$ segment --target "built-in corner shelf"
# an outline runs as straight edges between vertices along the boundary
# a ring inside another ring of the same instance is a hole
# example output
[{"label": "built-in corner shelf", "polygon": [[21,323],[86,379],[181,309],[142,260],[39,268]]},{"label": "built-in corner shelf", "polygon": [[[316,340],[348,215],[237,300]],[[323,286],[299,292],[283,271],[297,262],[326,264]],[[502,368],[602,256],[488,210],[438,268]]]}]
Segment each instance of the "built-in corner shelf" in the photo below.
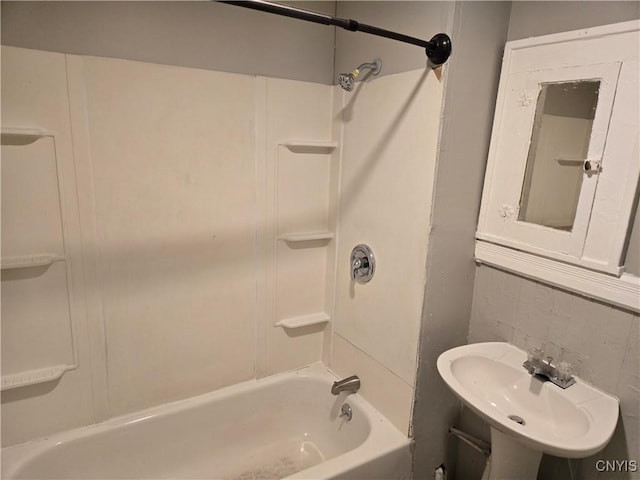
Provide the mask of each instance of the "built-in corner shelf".
[{"label": "built-in corner shelf", "polygon": [[36,384],[49,382],[61,378],[64,373],[68,371],[76,368],[76,366],[70,365],[57,365],[48,367],[26,371],[14,374],[4,375],[1,378],[1,385],[0,389],[2,391]]},{"label": "built-in corner shelf", "polygon": [[337,148],[338,144],[336,141],[326,141],[304,140],[287,140],[278,143],[287,148],[294,153],[304,153],[327,154],[332,153]]},{"label": "built-in corner shelf", "polygon": [[313,325],[317,325],[326,323],[330,321],[330,317],[327,313],[323,312],[287,318],[279,321],[273,326],[277,327],[281,327],[287,329],[293,329],[305,327]]},{"label": "built-in corner shelf", "polygon": [[304,246],[304,244],[314,243],[320,243],[325,244],[335,237],[332,232],[323,232],[299,232],[284,234],[279,236],[278,239],[283,241],[292,246]]},{"label": "built-in corner shelf", "polygon": [[16,145],[21,146],[30,144],[43,137],[48,136],[53,136],[53,133],[39,128],[1,128],[1,145]]},{"label": "built-in corner shelf", "polygon": [[64,261],[66,257],[55,254],[36,254],[34,255],[27,255],[6,257],[2,257],[0,263],[2,270],[37,267],[42,266],[48,266],[57,261]]}]

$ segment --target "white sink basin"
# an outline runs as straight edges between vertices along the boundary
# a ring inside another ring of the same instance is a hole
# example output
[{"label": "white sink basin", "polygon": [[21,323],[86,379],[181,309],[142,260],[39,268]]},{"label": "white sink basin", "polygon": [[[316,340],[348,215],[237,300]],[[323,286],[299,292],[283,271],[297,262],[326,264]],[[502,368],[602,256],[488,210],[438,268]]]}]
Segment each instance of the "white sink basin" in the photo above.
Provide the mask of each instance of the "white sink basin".
[{"label": "white sink basin", "polygon": [[[495,429],[524,446],[536,452],[546,453],[562,457],[576,458],[589,456],[601,450],[609,441],[617,424],[619,404],[618,399],[595,388],[576,378],[576,383],[566,389],[532,376],[521,366],[528,356],[525,352],[507,343],[493,342],[466,345],[449,350],[440,355],[437,362],[438,371],[446,383],[461,400],[492,427],[492,444]],[[492,446],[492,457],[496,453],[494,444]]]}]

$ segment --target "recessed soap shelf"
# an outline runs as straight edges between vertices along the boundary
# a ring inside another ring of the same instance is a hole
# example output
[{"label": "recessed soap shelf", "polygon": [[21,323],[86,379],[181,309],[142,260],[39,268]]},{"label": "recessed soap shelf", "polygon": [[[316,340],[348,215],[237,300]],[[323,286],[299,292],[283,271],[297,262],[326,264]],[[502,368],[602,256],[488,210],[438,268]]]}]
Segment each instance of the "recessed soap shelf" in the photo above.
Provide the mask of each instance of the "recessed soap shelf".
[{"label": "recessed soap shelf", "polygon": [[54,136],[53,132],[51,132],[37,128],[1,128],[1,145],[7,145],[22,146],[30,144],[41,138],[48,136]]},{"label": "recessed soap shelf", "polygon": [[326,312],[322,312],[317,313],[293,317],[283,319],[279,321],[274,324],[275,327],[280,327],[288,329],[293,329],[300,328],[313,325],[317,325],[326,323],[330,321],[330,317]]},{"label": "recessed soap shelf", "polygon": [[6,257],[2,257],[0,264],[2,270],[37,267],[42,266],[48,266],[57,261],[65,261],[65,256],[54,254],[36,254],[34,255],[26,255]]},{"label": "recessed soap shelf", "polygon": [[[324,275],[313,276],[312,270],[325,268],[328,257],[334,253],[328,246],[335,235],[330,226],[331,208],[330,196],[336,179],[332,177],[337,161],[336,151],[339,145],[337,141],[328,140],[286,138],[277,142],[272,166],[273,212],[274,226],[276,233],[270,240],[286,243],[286,248],[280,244],[274,249],[273,264],[274,293],[276,305],[275,312],[286,308],[290,304],[286,295],[279,293],[289,291],[294,292],[302,281],[310,288],[327,283]],[[283,328],[289,335],[291,330],[297,330],[294,334],[318,334],[330,320],[330,315],[325,312],[324,302],[314,302],[310,305],[301,305],[309,300],[293,302],[297,311],[312,312],[285,318],[274,313],[273,326]],[[291,224],[282,227],[277,220],[296,216],[298,209],[316,213],[315,218],[305,217],[308,226]],[[287,265],[289,262],[303,262],[310,267],[298,274],[285,268],[279,270],[280,265]],[[290,208],[297,202],[301,202],[305,206]],[[310,197],[303,197],[306,192]],[[299,179],[295,175],[302,175]]]},{"label": "recessed soap shelf", "polygon": [[6,390],[33,385],[35,384],[44,383],[56,380],[62,377],[65,372],[75,369],[78,366],[72,365],[56,365],[53,366],[30,370],[14,374],[4,375],[1,378],[1,385],[0,390]]},{"label": "recessed soap shelf", "polygon": [[331,232],[297,232],[285,234],[278,236],[278,240],[282,240],[289,244],[300,244],[314,242],[327,243],[334,238],[334,234]]},{"label": "recessed soap shelf", "polygon": [[[25,155],[32,163],[21,161],[19,165],[41,165],[33,161],[54,162],[55,168],[46,171],[59,172],[55,141],[56,133],[39,127],[4,127],[0,129],[2,146],[22,148],[7,150],[7,157],[19,151],[17,159],[22,159],[21,155]],[[37,358],[32,358],[31,361],[44,364],[53,363],[39,368],[30,368],[34,365],[14,366],[21,371],[0,375],[0,391],[57,381],[67,372],[78,368],[73,332],[70,328],[68,360],[63,358],[53,359],[54,351],[44,352],[40,363]],[[68,258],[64,253],[44,252],[28,253],[17,255],[7,255],[0,258],[1,271],[39,267],[48,267],[56,262],[66,262]],[[49,199],[48,205],[58,205],[52,212],[62,220],[61,207],[60,176],[41,177],[50,182],[55,182],[56,194]],[[34,356],[51,342],[51,338],[45,335],[37,335],[38,341],[33,341]],[[34,147],[33,154],[29,153],[32,144],[43,138],[50,138],[54,141],[46,147],[46,154]],[[68,272],[64,269],[57,273],[64,276],[64,283],[66,292],[67,312],[71,312],[71,301],[67,276]],[[43,304],[42,320],[47,321],[46,308]],[[61,225],[62,236],[60,244],[64,245],[64,225]],[[71,322],[71,318],[54,315],[54,317]],[[10,313],[19,321],[19,312]],[[30,299],[27,295],[22,303],[28,303]],[[47,327],[55,328],[57,325],[47,323]],[[32,217],[23,215],[25,221]],[[28,281],[39,282],[29,277]],[[28,170],[31,177],[34,172]],[[24,344],[22,348],[31,348]],[[20,242],[13,242],[17,247]],[[38,155],[33,158],[28,155]]]},{"label": "recessed soap shelf", "polygon": [[327,141],[305,140],[286,140],[278,143],[278,144],[287,148],[294,153],[328,154],[333,152],[337,148],[338,144],[336,141]]}]

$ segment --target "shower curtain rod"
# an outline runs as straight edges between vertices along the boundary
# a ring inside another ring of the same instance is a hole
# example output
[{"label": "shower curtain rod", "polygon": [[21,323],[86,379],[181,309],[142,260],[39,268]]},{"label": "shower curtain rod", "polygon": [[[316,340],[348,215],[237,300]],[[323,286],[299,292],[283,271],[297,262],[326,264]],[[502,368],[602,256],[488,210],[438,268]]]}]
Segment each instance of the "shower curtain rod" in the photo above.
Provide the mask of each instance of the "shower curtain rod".
[{"label": "shower curtain rod", "polygon": [[428,41],[361,23],[355,20],[336,17],[273,2],[264,0],[249,0],[245,1],[223,0],[217,0],[220,2],[298,19],[320,24],[337,26],[350,31],[358,31],[407,43],[425,48],[426,55],[434,66],[442,65],[449,58],[451,51],[451,41],[448,35],[441,33],[436,34]]}]

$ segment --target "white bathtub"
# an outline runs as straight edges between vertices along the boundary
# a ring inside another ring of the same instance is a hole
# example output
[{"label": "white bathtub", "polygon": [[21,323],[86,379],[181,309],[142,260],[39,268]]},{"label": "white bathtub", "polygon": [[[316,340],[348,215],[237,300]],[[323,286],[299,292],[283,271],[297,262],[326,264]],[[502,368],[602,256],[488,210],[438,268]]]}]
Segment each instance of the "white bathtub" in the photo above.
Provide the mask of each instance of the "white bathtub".
[{"label": "white bathtub", "polygon": [[[106,422],[66,432],[44,439],[2,449],[2,478],[57,479],[261,479],[410,479],[410,441],[358,394],[332,396],[330,386],[335,377],[320,363],[298,371],[246,382],[200,396],[110,420]],[[345,400],[352,407],[353,417],[349,423],[338,416]]]}]

